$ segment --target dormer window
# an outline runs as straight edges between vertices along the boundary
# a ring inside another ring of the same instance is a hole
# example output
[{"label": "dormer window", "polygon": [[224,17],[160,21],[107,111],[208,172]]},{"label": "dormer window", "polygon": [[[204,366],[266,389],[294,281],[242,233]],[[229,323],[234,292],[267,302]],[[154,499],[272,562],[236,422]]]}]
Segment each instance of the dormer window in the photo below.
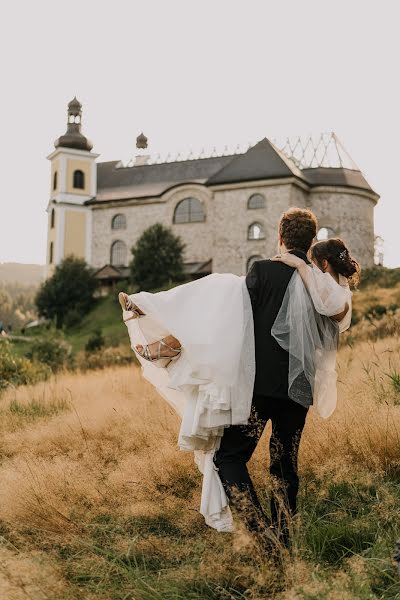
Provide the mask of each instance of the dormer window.
[{"label": "dormer window", "polygon": [[53,190],[56,190],[57,188],[57,182],[58,176],[57,171],[55,171],[53,177]]},{"label": "dormer window", "polygon": [[84,189],[85,185],[85,176],[82,170],[75,170],[73,176],[73,187],[76,189]]}]

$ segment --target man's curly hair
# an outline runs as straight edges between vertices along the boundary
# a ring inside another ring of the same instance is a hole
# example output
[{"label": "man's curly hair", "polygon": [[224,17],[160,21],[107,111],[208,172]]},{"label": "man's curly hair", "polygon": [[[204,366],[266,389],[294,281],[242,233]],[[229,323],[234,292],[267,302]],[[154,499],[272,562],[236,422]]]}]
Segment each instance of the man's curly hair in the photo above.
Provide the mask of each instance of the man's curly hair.
[{"label": "man's curly hair", "polygon": [[300,250],[306,253],[308,252],[315,237],[316,237],[318,225],[317,219],[312,210],[292,207],[282,215],[279,225],[279,232],[287,249],[291,250],[295,249]]}]

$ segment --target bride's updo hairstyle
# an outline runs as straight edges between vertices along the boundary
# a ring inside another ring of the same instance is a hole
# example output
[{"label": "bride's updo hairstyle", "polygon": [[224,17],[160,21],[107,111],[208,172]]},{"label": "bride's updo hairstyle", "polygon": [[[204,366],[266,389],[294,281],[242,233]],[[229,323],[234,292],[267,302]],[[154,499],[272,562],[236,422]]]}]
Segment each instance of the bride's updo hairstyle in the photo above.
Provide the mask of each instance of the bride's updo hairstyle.
[{"label": "bride's updo hairstyle", "polygon": [[361,268],[359,264],[351,255],[348,249],[344,243],[340,238],[332,238],[330,239],[317,242],[311,247],[311,256],[318,265],[321,266],[323,260],[327,260],[335,272],[342,275],[348,279],[351,284],[357,286],[360,281],[361,273]]}]

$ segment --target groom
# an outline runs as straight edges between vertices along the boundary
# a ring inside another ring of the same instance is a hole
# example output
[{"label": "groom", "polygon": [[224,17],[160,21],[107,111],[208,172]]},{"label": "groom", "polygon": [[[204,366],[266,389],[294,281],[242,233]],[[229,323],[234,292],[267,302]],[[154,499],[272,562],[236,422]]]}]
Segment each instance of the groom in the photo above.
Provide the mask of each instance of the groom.
[{"label": "groom", "polygon": [[[297,469],[297,456],[301,437],[309,407],[312,403],[312,394],[310,386],[304,376],[301,395],[302,405],[288,397],[289,354],[281,348],[271,334],[272,327],[282,304],[285,293],[294,269],[282,263],[269,260],[261,260],[254,263],[247,276],[246,281],[252,304],[254,322],[256,371],[251,413],[248,424],[243,426],[236,425],[226,429],[214,459],[223,485],[232,505],[243,514],[245,522],[250,530],[260,531],[271,525],[286,545],[289,539],[289,517],[295,514],[299,481]],[[307,254],[317,233],[317,219],[309,209],[292,208],[282,215],[279,225],[279,242],[282,247],[309,263]],[[271,500],[271,519],[266,518],[248,472],[247,465],[269,419],[272,423],[272,434],[270,440],[270,472],[277,485]]]}]

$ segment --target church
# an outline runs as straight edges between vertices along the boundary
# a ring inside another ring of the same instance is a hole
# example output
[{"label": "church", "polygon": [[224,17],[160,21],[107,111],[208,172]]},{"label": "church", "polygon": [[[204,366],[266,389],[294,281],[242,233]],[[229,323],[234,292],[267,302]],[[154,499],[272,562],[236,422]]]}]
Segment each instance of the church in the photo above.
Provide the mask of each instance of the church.
[{"label": "church", "polygon": [[371,267],[374,261],[374,207],[380,197],[370,186],[335,134],[323,134],[316,140],[288,139],[280,145],[265,138],[244,150],[204,156],[153,158],[147,153],[147,138],[142,134],[137,137],[137,155],[126,164],[120,160],[101,162],[91,143],[81,131],[82,105],[75,97],[68,105],[67,131],[55,141],[55,149],[48,157],[51,164],[51,186],[48,210],[47,273],[51,274],[53,267],[69,255],[82,258],[95,269],[97,278],[109,283],[127,276],[132,247],[147,228],[157,222],[168,226],[185,244],[185,268],[189,277],[196,278],[214,272],[229,272],[241,275],[246,273],[253,261],[274,255],[277,249],[277,227],[281,213],[293,206],[310,208],[317,216],[319,223],[318,239],[335,236],[342,237],[363,267]]}]

